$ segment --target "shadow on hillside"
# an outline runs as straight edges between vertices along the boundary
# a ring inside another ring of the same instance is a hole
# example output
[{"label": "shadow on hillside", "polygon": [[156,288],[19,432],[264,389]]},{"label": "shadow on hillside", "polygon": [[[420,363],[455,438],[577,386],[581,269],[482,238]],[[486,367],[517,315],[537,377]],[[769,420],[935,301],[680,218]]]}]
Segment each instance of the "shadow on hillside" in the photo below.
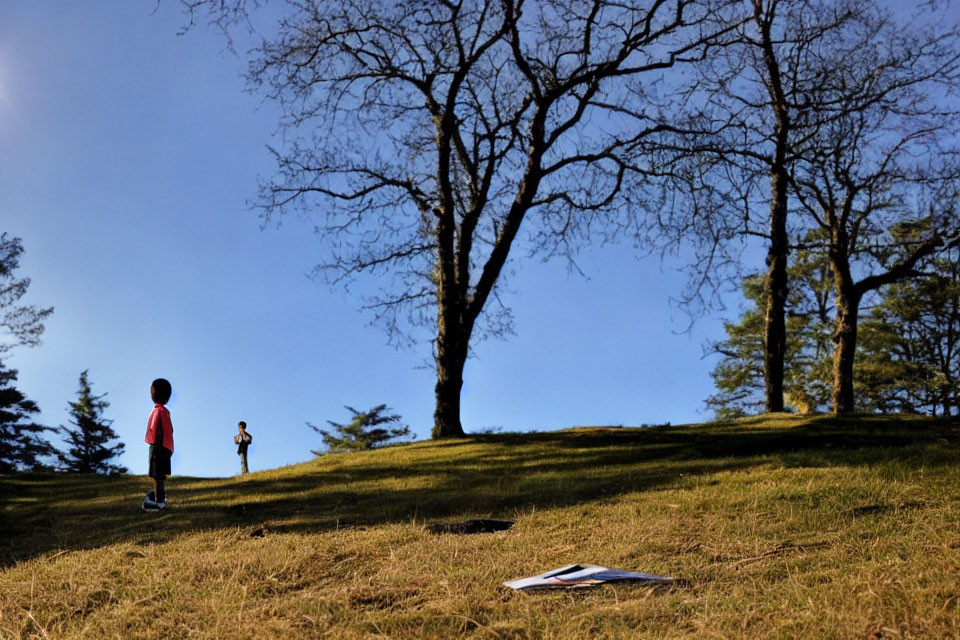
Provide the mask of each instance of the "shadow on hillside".
[{"label": "shadow on hillside", "polygon": [[861,418],[848,420],[792,419],[786,426],[772,426],[766,418],[690,427],[588,428],[549,433],[481,435],[466,439],[393,448],[368,454],[331,456],[294,469],[253,474],[242,479],[170,479],[171,509],[157,514],[142,514],[138,503],[148,485],[144,477],[104,477],[49,475],[0,476],[0,567],[51,551],[94,548],[115,543],[159,544],[191,531],[253,528],[264,523],[274,532],[315,532],[341,528],[483,516],[512,518],[528,510],[570,506],[639,491],[655,491],[712,474],[774,462],[790,466],[871,465],[895,461],[904,465],[949,464],[955,450],[933,459],[924,453],[926,446],[939,440],[957,441],[957,428],[930,421]]}]

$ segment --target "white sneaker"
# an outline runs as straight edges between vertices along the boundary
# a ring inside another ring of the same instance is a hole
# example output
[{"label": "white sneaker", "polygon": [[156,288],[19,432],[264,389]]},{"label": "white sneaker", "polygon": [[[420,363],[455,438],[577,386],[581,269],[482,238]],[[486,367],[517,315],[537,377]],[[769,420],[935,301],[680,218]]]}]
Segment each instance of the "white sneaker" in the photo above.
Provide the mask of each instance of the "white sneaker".
[{"label": "white sneaker", "polygon": [[166,508],[166,501],[156,502],[154,493],[151,489],[147,494],[141,504],[142,510],[147,511],[158,511]]}]

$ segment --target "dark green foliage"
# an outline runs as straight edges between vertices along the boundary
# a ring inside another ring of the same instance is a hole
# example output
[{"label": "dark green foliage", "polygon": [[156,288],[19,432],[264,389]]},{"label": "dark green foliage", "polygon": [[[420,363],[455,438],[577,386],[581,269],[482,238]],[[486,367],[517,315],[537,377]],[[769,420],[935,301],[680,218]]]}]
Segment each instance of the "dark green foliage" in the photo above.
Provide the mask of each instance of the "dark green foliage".
[{"label": "dark green foliage", "polygon": [[[784,397],[786,408],[800,413],[814,413],[825,409],[830,399],[831,308],[829,304],[831,282],[825,260],[808,251],[799,251],[789,270],[791,288],[786,318],[787,346],[785,357]],[[726,340],[710,345],[711,351],[723,357],[711,373],[718,392],[707,399],[706,404],[714,410],[717,418],[724,419],[762,412],[765,406],[764,387],[764,314],[766,298],[762,273],[745,277],[742,286],[743,295],[750,304],[737,323],[725,323]]]},{"label": "dark green foliage", "polygon": [[[956,247],[924,266],[929,277],[909,279],[883,288],[873,299],[874,306],[860,323],[854,377],[857,411],[871,413],[911,413],[937,415],[960,415],[960,248]],[[787,371],[785,393],[787,405],[800,412],[827,410],[830,398],[832,334],[829,270],[814,268],[802,250],[791,270],[792,296],[788,325]],[[762,318],[764,303],[760,276],[750,276],[743,281],[744,298],[753,303],[736,323],[726,323],[727,339],[711,346],[722,358],[712,373],[718,392],[706,401],[720,419],[762,412],[763,371]]]},{"label": "dark green foliage", "polygon": [[753,304],[740,318],[738,323],[724,322],[727,338],[710,346],[711,351],[723,357],[711,373],[718,391],[706,400],[707,406],[714,410],[717,418],[724,419],[760,412],[764,405],[764,352],[763,337],[762,276],[758,274],[745,278],[742,287],[743,295]]},{"label": "dark green foliage", "polygon": [[[410,436],[409,426],[399,426],[401,416],[387,413],[390,409],[384,403],[364,412],[360,412],[349,406],[344,407],[354,415],[349,424],[341,424],[331,421],[327,421],[333,428],[332,432],[321,429],[308,422],[309,427],[320,434],[329,452],[349,452],[370,449],[386,444],[390,440]],[[316,455],[323,455],[321,451],[311,451]]]},{"label": "dark green foliage", "polygon": [[35,423],[31,418],[40,412],[39,407],[14,386],[18,372],[5,366],[2,359],[14,348],[20,346],[37,346],[44,328],[43,320],[52,313],[53,308],[40,309],[31,305],[18,305],[19,301],[26,293],[30,283],[28,278],[16,278],[14,274],[19,266],[19,258],[23,251],[21,239],[2,233],[0,237],[0,473],[44,469],[48,467],[40,459],[56,454],[54,450],[41,434],[53,430]]},{"label": "dark green foliage", "polygon": [[39,470],[49,468],[41,459],[56,453],[52,446],[40,435],[45,431],[53,431],[48,427],[42,426],[33,421],[32,417],[40,412],[37,404],[26,398],[13,384],[17,379],[18,371],[7,368],[0,360],[0,473]]},{"label": "dark green foliage", "polygon": [[936,273],[930,278],[907,281],[890,286],[886,291],[883,299],[862,323],[857,368],[857,392],[860,403],[885,412],[927,413],[934,415],[956,415],[960,410],[960,261],[960,250],[955,249],[931,264]]},{"label": "dark green foliage", "polygon": [[108,420],[103,417],[103,412],[110,404],[102,398],[107,394],[94,395],[88,377],[88,371],[84,370],[80,375],[77,401],[69,403],[72,428],[61,426],[60,430],[68,446],[67,452],[58,454],[65,471],[77,473],[127,473],[127,468],[111,463],[111,460],[121,454],[126,446],[122,442],[108,447],[109,442],[118,438],[118,434],[111,428],[112,420]]}]

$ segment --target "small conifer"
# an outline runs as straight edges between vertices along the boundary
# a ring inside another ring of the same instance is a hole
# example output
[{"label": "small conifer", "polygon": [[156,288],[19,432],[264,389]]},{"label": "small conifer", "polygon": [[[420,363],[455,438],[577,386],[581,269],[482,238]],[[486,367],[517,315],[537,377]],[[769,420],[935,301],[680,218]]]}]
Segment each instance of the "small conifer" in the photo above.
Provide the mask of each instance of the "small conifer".
[{"label": "small conifer", "polygon": [[[375,448],[381,446],[394,439],[410,436],[409,426],[399,426],[401,416],[386,413],[390,410],[384,403],[364,412],[360,412],[349,406],[344,407],[353,414],[353,418],[349,424],[342,424],[327,420],[333,428],[332,432],[308,423],[309,427],[320,434],[329,452],[350,452]],[[323,455],[322,451],[311,451],[316,455]]]},{"label": "small conifer", "polygon": [[65,471],[77,473],[127,473],[127,468],[111,463],[112,460],[123,452],[125,446],[122,442],[108,447],[109,442],[120,437],[111,427],[113,421],[103,418],[103,412],[110,404],[103,399],[107,394],[94,395],[88,376],[88,370],[80,373],[78,396],[76,402],[69,402],[72,428],[61,426],[60,431],[63,435],[68,447],[67,452],[58,454]]}]

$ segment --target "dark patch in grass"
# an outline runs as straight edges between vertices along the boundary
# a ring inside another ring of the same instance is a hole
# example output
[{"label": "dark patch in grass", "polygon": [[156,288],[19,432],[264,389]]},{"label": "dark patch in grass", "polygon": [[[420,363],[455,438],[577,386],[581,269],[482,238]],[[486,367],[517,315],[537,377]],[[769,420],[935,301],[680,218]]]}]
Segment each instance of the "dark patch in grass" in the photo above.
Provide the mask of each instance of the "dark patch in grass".
[{"label": "dark patch in grass", "polygon": [[873,505],[867,505],[858,507],[851,509],[851,515],[856,516],[862,516],[882,513],[890,509],[889,505],[883,505],[875,504]]},{"label": "dark patch in grass", "polygon": [[920,509],[928,506],[921,502],[905,502],[892,505],[888,504],[874,504],[857,507],[850,510],[851,515],[855,516],[863,516],[880,514],[892,511],[898,512],[907,510]]},{"label": "dark patch in grass", "polygon": [[432,524],[427,527],[428,531],[435,534],[467,534],[488,533],[509,530],[515,522],[510,520],[490,519],[472,519],[464,522],[450,523],[438,523]]},{"label": "dark patch in grass", "polygon": [[382,588],[378,589],[365,589],[350,595],[350,604],[356,607],[383,610],[391,610],[411,605],[409,601],[417,599],[419,593],[414,589],[402,590]]}]

